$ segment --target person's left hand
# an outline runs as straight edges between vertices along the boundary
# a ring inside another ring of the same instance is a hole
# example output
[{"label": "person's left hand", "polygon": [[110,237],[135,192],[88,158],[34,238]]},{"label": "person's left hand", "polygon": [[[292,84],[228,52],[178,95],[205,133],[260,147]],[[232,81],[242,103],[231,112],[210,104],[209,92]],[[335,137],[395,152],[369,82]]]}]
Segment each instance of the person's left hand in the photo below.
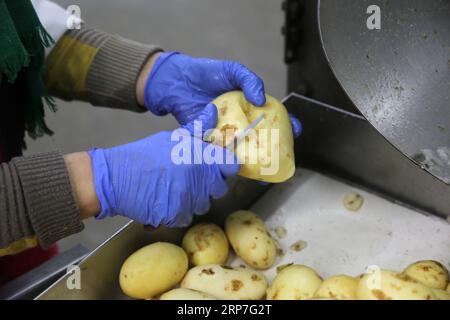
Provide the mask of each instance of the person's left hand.
[{"label": "person's left hand", "polygon": [[[182,126],[197,118],[206,105],[223,93],[235,90],[242,90],[247,100],[255,106],[261,106],[265,104],[265,93],[263,80],[249,69],[238,62],[217,60],[206,58],[195,58],[175,52],[160,53],[145,84],[144,97],[144,104],[151,112],[157,115],[164,115],[171,113]],[[298,119],[290,115],[294,136],[298,137],[301,132],[301,124]]]}]

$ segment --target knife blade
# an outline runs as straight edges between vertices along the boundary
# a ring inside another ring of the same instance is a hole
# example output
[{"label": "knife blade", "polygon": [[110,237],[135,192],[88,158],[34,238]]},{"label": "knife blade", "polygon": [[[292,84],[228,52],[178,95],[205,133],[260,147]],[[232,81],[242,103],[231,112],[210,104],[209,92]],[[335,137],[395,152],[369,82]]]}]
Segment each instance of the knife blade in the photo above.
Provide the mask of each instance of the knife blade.
[{"label": "knife blade", "polygon": [[265,114],[263,112],[262,114],[258,116],[255,120],[251,122],[249,126],[248,126],[231,141],[226,147],[226,149],[232,150],[239,145],[239,144],[245,137],[249,135],[254,128],[264,119]]}]

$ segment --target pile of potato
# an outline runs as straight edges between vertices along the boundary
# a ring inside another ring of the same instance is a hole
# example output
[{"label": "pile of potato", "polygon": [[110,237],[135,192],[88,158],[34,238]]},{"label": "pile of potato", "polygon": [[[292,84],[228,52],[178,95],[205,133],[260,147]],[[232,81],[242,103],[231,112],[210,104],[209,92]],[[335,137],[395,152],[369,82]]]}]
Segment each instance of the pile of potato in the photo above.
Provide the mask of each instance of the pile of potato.
[{"label": "pile of potato", "polygon": [[[225,224],[225,231],[215,224],[203,223],[195,225],[188,230],[182,241],[182,248],[173,244],[161,242],[151,244],[138,250],[125,260],[120,272],[120,285],[124,293],[133,298],[144,299],[179,300],[207,300],[216,299],[239,300],[256,300],[260,299],[277,300],[331,299],[336,300],[376,300],[399,299],[450,300],[450,288],[447,268],[435,261],[421,261],[411,264],[402,272],[378,269],[356,277],[345,275],[336,275],[323,280],[317,272],[308,266],[297,264],[289,264],[278,266],[276,276],[270,285],[261,270],[267,270],[274,265],[277,254],[277,245],[264,223],[257,215],[249,211],[240,210],[229,215]],[[248,266],[232,267],[225,265],[230,251],[229,245]]]}]

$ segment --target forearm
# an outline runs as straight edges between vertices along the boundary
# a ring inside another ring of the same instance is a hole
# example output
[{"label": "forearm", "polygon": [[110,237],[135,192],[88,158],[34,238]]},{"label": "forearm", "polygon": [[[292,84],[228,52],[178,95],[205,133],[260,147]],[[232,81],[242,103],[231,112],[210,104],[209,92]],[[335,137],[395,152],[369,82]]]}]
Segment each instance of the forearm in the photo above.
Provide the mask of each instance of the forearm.
[{"label": "forearm", "polygon": [[45,76],[45,81],[50,93],[55,96],[67,100],[81,100],[89,102],[96,106],[104,106],[142,112],[147,111],[139,101],[138,86],[143,71],[149,72],[148,68],[154,54],[161,51],[160,47],[138,43],[115,35],[111,35],[98,30],[83,28],[79,30],[71,30],[66,32],[51,51],[47,59],[47,70]]},{"label": "forearm", "polygon": [[136,95],[138,103],[140,106],[144,106],[144,98],[145,88],[147,80],[156,61],[160,54],[160,52],[154,52],[149,58],[140,72],[138,78],[136,85]]},{"label": "forearm", "polygon": [[94,216],[100,212],[100,206],[96,194],[94,186],[92,166],[91,160],[89,156],[86,152],[79,152],[66,155],[63,157],[67,166],[69,178],[70,180],[74,196],[80,212],[80,218],[85,219]]},{"label": "forearm", "polygon": [[62,238],[82,230],[83,226],[80,220],[80,211],[73,192],[66,164],[63,157],[56,152],[26,157],[14,158],[11,162],[2,164],[0,168],[0,249],[0,255],[16,253],[4,249],[20,240],[35,236],[43,247],[47,247]]}]

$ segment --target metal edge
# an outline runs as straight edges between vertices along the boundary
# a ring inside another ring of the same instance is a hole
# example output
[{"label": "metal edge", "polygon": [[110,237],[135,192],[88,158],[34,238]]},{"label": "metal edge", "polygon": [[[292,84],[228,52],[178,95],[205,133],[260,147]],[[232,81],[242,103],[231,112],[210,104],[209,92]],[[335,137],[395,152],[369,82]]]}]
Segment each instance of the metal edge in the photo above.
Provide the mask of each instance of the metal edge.
[{"label": "metal edge", "polygon": [[79,244],[66,251],[65,251],[24,274],[6,284],[0,288],[0,299],[5,300],[20,300],[31,299],[33,296],[59,279],[61,274],[66,272],[68,267],[79,263],[88,254],[89,250],[81,244]]},{"label": "metal edge", "polygon": [[[125,231],[131,224],[136,223],[133,221],[129,221],[123,226],[109,237],[106,239],[97,247],[88,254],[80,261],[79,261],[77,265],[80,265],[87,260],[93,256],[98,252],[103,249],[103,248],[108,242],[119,234]],[[33,299],[33,300],[37,300],[39,299],[54,288],[57,284],[65,278],[66,274],[64,274],[59,278],[50,286]]]}]

